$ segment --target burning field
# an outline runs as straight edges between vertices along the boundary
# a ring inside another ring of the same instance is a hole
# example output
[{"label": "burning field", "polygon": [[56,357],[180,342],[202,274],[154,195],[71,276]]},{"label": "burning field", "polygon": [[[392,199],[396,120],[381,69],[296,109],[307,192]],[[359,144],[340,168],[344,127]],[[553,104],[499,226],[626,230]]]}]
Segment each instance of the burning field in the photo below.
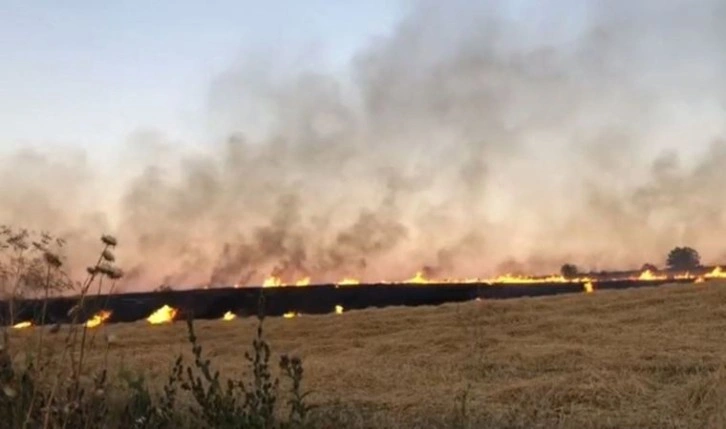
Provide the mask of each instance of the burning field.
[{"label": "burning field", "polygon": [[[664,1],[405,0],[397,17],[390,9],[371,16],[356,7],[381,8],[380,2],[290,2],[270,8],[267,22],[238,1],[214,5],[126,5],[121,9],[75,5],[72,13],[12,2],[7,26],[0,26],[0,49],[16,50],[0,69],[0,82],[15,88],[0,95],[0,428],[273,429],[331,428],[658,428],[726,427],[726,312],[719,306],[726,298],[726,218],[723,199],[726,158],[726,2],[722,0]],[[276,38],[266,46],[253,30],[299,29],[297,24],[279,19],[281,14],[330,29],[330,55]],[[367,18],[379,28],[359,40],[347,33]],[[206,365],[208,357],[231,383],[224,385]],[[238,52],[236,39],[254,44]]]},{"label": "burning field", "polygon": [[[718,267],[697,267],[689,271],[652,271],[648,269],[638,272],[587,274],[570,277],[561,275],[535,276],[502,276],[492,279],[429,279],[421,272],[404,282],[383,282],[375,284],[362,284],[350,277],[334,285],[311,285],[308,281],[289,284],[273,278],[260,287],[234,287],[175,291],[171,289],[148,293],[126,294],[101,294],[84,297],[84,305],[77,310],[87,325],[92,328],[104,323],[132,322],[146,320],[154,324],[165,323],[180,319],[215,319],[255,315],[262,311],[269,316],[340,313],[346,309],[358,310],[374,307],[436,305],[447,303],[486,299],[505,299],[580,293],[592,293],[598,290],[608,290],[659,286],[666,283],[703,283],[726,278],[726,271]],[[17,301],[12,323],[17,330],[41,323],[50,324],[72,323],[78,302],[78,297],[55,298]],[[9,310],[7,302],[0,302],[0,310],[7,316]]]},{"label": "burning field", "polygon": [[[43,285],[44,298],[3,301],[3,336],[0,411],[19,421],[43,418],[59,419],[52,427],[64,427],[66,410],[72,406],[79,423],[99,418],[93,413],[118,413],[122,428],[140,421],[154,421],[157,428],[218,427],[224,419],[279,418],[283,410],[253,405],[278,399],[289,407],[294,427],[405,428],[499,427],[504,428],[558,427],[567,428],[691,428],[698,422],[719,422],[724,415],[720,403],[726,395],[726,336],[720,304],[726,297],[726,273],[721,266],[702,266],[693,248],[676,248],[668,254],[666,270],[647,265],[636,271],[585,273],[566,263],[558,275],[455,279],[430,278],[422,271],[405,281],[365,284],[351,279],[328,285],[274,279],[259,287],[202,288],[187,290],[162,289],[143,293],[101,293],[104,282],[114,282],[123,276],[114,252],[119,241],[104,234],[97,264],[88,268],[88,279],[80,285],[81,296],[49,294],[65,284],[61,260],[40,243],[26,255],[38,254],[37,259],[9,260],[15,284],[32,292]],[[72,399],[56,398],[52,381],[58,378]],[[56,405],[48,407],[14,400],[19,395]],[[127,405],[116,405],[111,398],[126,398]],[[224,391],[220,380],[236,380]],[[22,248],[23,240],[8,241]],[[278,376],[284,383],[269,381]],[[84,399],[89,388],[95,393]]]},{"label": "burning field", "polygon": [[[723,401],[726,396],[726,332],[723,328],[726,284],[718,281],[563,296],[450,304],[434,307],[373,309],[326,315],[290,315],[266,319],[266,335],[276,353],[290,353],[301,357],[305,366],[305,388],[314,391],[310,399],[320,406],[315,417],[327,420],[328,427],[371,428],[449,427],[677,428],[718,427],[725,420]],[[142,371],[153,385],[161,387],[177,353],[189,354],[184,323],[155,324],[173,317],[173,310],[166,308],[137,323],[105,325],[90,333],[89,366],[101,366],[107,358],[113,366]],[[247,369],[243,356],[255,332],[254,319],[226,316],[218,320],[198,321],[196,329],[203,347],[222,374],[241,374]],[[33,342],[35,328],[13,331],[14,340]],[[56,336],[47,347],[58,347],[62,337]],[[107,343],[111,353],[104,355]]]}]

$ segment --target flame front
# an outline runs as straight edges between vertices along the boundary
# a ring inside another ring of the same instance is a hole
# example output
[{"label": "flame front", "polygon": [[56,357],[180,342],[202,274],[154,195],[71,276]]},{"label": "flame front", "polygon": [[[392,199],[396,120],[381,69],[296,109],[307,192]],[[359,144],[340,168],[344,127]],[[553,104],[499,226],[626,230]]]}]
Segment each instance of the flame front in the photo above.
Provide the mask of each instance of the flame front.
[{"label": "flame front", "polygon": [[146,320],[151,324],[160,324],[173,322],[174,319],[177,314],[177,310],[167,305],[164,305],[149,316]]},{"label": "flame front", "polygon": [[311,277],[305,277],[297,280],[291,283],[284,281],[279,276],[270,275],[263,281],[262,288],[277,287],[294,285],[297,286],[309,286],[311,283]]},{"label": "flame front", "polygon": [[[700,277],[706,280],[713,279],[726,279],[726,272],[720,266],[705,274],[696,274],[688,272],[674,273],[660,272],[651,270],[647,270],[634,274],[623,275],[614,273],[612,277],[602,277],[598,275],[584,275],[573,277],[565,277],[561,275],[549,275],[537,276],[505,274],[490,278],[484,277],[450,278],[430,278],[422,271],[416,272],[414,276],[404,280],[396,281],[380,281],[374,283],[385,284],[418,284],[422,285],[433,284],[499,284],[503,285],[512,284],[590,283],[595,286],[598,282],[613,281],[646,281],[690,280],[697,281]],[[287,281],[278,276],[270,275],[263,281],[262,286],[266,288],[286,286],[307,286],[314,283],[310,275],[293,281]],[[358,285],[364,282],[354,277],[345,277],[336,282],[334,286]]]},{"label": "flame front", "polygon": [[[571,283],[594,282],[595,280],[586,276],[574,278],[566,278],[561,275],[537,276],[530,276],[505,274],[494,278],[481,278],[477,277],[461,278],[430,278],[425,275],[423,271],[418,271],[413,277],[400,281],[383,281],[377,282],[383,284],[471,284],[478,283],[501,284],[528,284],[561,283]],[[272,275],[263,280],[262,287],[264,288],[288,286],[307,286],[312,284],[312,278],[308,276],[297,280],[293,282],[288,282],[277,276]],[[357,285],[362,284],[361,280],[353,277],[346,277],[335,283],[336,286]]]},{"label": "flame front", "polygon": [[282,280],[278,277],[274,276],[268,276],[264,281],[262,286],[265,287],[278,287],[283,285],[283,284]]},{"label": "flame front", "polygon": [[87,328],[94,328],[100,325],[110,318],[112,314],[110,311],[102,310],[90,319],[85,324]]},{"label": "flame front", "polygon": [[[702,283],[712,279],[726,279],[726,272],[721,266],[717,266],[705,274],[703,270],[695,273],[687,272],[674,273],[645,270],[637,274],[617,275],[602,278],[596,274],[592,277],[585,276],[573,278],[567,278],[561,275],[537,276],[528,276],[507,274],[492,278],[440,279],[432,279],[427,277],[423,271],[419,271],[412,277],[406,280],[398,282],[381,282],[385,284],[452,284],[456,283],[511,284],[581,283],[585,293],[593,293],[598,282],[617,281],[650,281],[691,280],[695,283]],[[177,309],[164,305],[146,318],[150,324],[161,324],[173,322],[178,313]],[[268,276],[263,283],[263,287],[274,287],[290,285],[307,286],[311,284],[311,277],[304,277],[292,283],[285,283],[279,276]],[[102,310],[84,323],[87,328],[94,328],[104,324],[112,315],[112,311]],[[359,285],[362,281],[353,277],[345,277],[334,285]],[[11,326],[15,329],[25,329],[33,326],[32,321],[24,321]],[[238,317],[232,311],[228,311],[223,315],[222,320],[229,321]],[[283,318],[292,318],[299,317],[300,313],[291,311],[283,314]],[[342,305],[335,305],[334,310],[335,314],[343,314],[345,310]],[[241,286],[235,284],[235,289]]]},{"label": "flame front", "polygon": [[719,266],[715,268],[710,272],[704,275],[703,277],[710,279],[726,279],[726,271],[722,271],[724,270]]},{"label": "flame front", "polygon": [[412,278],[408,279],[405,283],[416,284],[428,284],[433,282],[424,276],[423,272],[420,271],[416,273],[416,275]]},{"label": "flame front", "polygon": [[645,281],[650,281],[667,280],[668,277],[665,275],[659,275],[655,274],[650,270],[645,270],[639,275],[638,280]]}]

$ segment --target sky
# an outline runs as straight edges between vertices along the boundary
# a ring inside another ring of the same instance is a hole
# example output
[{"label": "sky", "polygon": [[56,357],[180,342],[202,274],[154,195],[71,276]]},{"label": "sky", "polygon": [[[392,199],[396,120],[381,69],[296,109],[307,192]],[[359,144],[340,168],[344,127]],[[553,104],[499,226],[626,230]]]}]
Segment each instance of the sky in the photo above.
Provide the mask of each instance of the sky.
[{"label": "sky", "polygon": [[[371,42],[374,37],[389,34],[411,2],[382,0],[358,1],[313,0],[304,2],[290,0],[256,1],[219,0],[207,2],[180,0],[100,2],[90,0],[48,1],[3,0],[0,4],[0,109],[0,146],[15,147],[59,144],[82,147],[92,155],[104,154],[107,148],[115,148],[135,130],[153,128],[185,141],[204,139],[208,131],[205,115],[209,86],[216,76],[247,55],[272,52],[281,57],[289,56],[304,61],[306,55],[315,55],[317,66],[343,72],[354,53]],[[515,19],[525,13],[528,20],[536,23],[538,10],[525,0],[507,2],[508,13]],[[567,0],[562,3],[573,18],[563,21],[577,27],[577,3]]]},{"label": "sky", "polygon": [[[414,2],[398,0],[342,1],[316,0],[307,1],[275,0],[269,2],[222,0],[207,2],[183,0],[100,2],[90,0],[54,1],[3,0],[0,4],[0,116],[0,148],[58,145],[84,148],[91,157],[108,155],[135,131],[152,129],[186,142],[209,139],[207,105],[211,82],[235,63],[257,54],[271,55],[297,62],[315,61],[314,67],[343,74],[355,53],[370,44],[378,37],[390,34],[403,15]],[[527,0],[506,1],[505,12],[512,18],[537,23],[539,9]],[[582,11],[577,1],[565,0],[554,4],[566,12],[560,24],[567,31],[577,29]]]},{"label": "sky", "polygon": [[726,213],[717,195],[726,184],[719,166],[726,162],[726,50],[726,9],[722,0],[521,0],[281,1],[64,1],[0,1],[0,223],[54,231],[69,240],[69,264],[82,272],[100,233],[116,233],[125,244],[119,254],[134,289],[163,281],[181,284],[255,283],[273,272],[292,279],[308,275],[329,280],[351,275],[368,279],[407,278],[424,267],[443,276],[465,277],[515,272],[551,272],[567,261],[592,269],[630,268],[657,261],[674,245],[696,246],[708,261],[726,261],[721,235],[726,231]]},{"label": "sky", "polygon": [[0,97],[0,144],[7,146],[62,144],[91,148],[90,153],[101,153],[108,147],[114,148],[134,130],[152,127],[183,139],[199,138],[205,134],[205,107],[210,83],[216,76],[247,53],[271,50],[296,54],[311,51],[320,52],[329,67],[343,67],[353,53],[373,36],[388,32],[400,16],[402,4],[383,0],[361,2],[316,0],[304,2],[275,0],[270,2],[222,0],[206,2],[183,0],[98,2],[93,0],[53,1],[3,0],[0,4]]}]

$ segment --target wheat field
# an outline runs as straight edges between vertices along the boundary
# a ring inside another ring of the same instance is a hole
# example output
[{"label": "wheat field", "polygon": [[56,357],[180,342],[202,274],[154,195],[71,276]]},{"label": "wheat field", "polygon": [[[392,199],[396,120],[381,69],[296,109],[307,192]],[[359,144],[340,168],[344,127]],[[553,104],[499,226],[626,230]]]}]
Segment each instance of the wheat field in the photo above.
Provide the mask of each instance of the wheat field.
[{"label": "wheat field", "polygon": [[[726,370],[726,283],[711,282],[706,284],[676,285],[625,291],[597,291],[591,294],[498,301],[480,301],[431,307],[371,309],[334,315],[265,319],[265,332],[275,354],[288,353],[302,357],[305,370],[304,388],[314,391],[310,399],[321,407],[316,411],[334,427],[404,428],[409,427],[468,427],[665,428],[722,427],[726,422]],[[93,366],[109,358],[110,367],[126,371],[143,371],[152,382],[162,383],[178,353],[190,354],[185,323],[153,326],[142,322],[102,326],[92,331],[93,352],[88,359]],[[242,356],[250,347],[257,320],[240,318],[229,321],[197,321],[195,329],[206,354],[224,375],[241,376],[247,368]],[[29,330],[14,332],[15,339],[33,341]],[[107,335],[113,339],[108,355],[104,353]]]}]

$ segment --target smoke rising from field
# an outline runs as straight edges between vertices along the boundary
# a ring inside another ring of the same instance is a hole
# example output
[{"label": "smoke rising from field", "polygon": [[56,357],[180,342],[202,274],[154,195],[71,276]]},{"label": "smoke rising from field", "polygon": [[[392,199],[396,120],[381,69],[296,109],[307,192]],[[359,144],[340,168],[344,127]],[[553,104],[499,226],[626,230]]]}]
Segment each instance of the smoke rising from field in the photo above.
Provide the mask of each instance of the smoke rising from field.
[{"label": "smoke rising from field", "polygon": [[505,13],[506,2],[488,2],[480,7],[463,0],[446,2],[420,1],[389,35],[372,40],[354,58],[345,77],[308,67],[293,71],[258,58],[237,64],[210,84],[209,113],[215,134],[228,136],[187,150],[158,133],[132,133],[125,157],[116,166],[94,166],[83,154],[24,152],[5,156],[0,171],[0,222],[42,228],[67,235],[74,251],[71,265],[88,262],[97,236],[108,231],[120,237],[119,259],[126,270],[126,289],[149,289],[161,284],[257,284],[271,273],[292,281],[309,275],[315,280],[336,280],[349,275],[369,280],[409,278],[417,270],[440,276],[490,275],[507,271],[550,272],[569,260],[587,268],[637,267],[644,262],[660,263],[673,245],[694,245],[708,261],[724,261],[726,252],[721,239],[726,229],[721,193],[726,183],[720,168],[726,161],[724,134],[726,99],[726,9],[719,0],[539,2],[536,11],[516,20]]}]

